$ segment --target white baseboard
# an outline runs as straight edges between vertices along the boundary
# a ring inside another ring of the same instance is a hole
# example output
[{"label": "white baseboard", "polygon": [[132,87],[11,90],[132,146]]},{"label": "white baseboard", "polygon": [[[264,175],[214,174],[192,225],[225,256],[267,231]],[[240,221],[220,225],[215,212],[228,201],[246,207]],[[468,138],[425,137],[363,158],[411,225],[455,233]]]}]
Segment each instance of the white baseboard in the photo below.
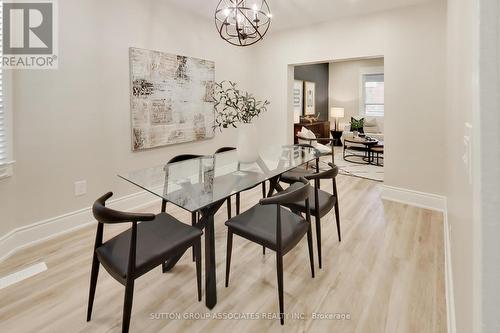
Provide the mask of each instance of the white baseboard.
[{"label": "white baseboard", "polygon": [[406,204],[427,209],[444,212],[446,209],[446,197],[439,195],[406,189],[383,185],[381,198],[383,199]]},{"label": "white baseboard", "polygon": [[456,333],[456,325],[455,308],[453,286],[453,278],[451,253],[450,232],[447,210],[447,204],[446,197],[439,195],[388,186],[383,186],[381,198],[387,200],[401,203],[432,210],[443,212],[444,255],[445,271],[445,290],[447,314],[447,333]]},{"label": "white baseboard", "polygon": [[[28,247],[64,234],[73,231],[80,229],[91,224],[95,223],[91,210],[91,206],[83,209],[21,227],[13,230],[0,238],[0,262],[21,249]],[[107,206],[117,210],[121,210],[125,211],[139,209],[145,206],[153,204],[159,200],[157,197],[145,191],[136,193],[112,200],[107,203]]]},{"label": "white baseboard", "polygon": [[453,282],[452,259],[451,254],[450,231],[447,210],[444,210],[444,239],[445,273],[445,288],[446,298],[447,320],[447,333],[456,333],[456,325],[455,308],[454,295]]}]

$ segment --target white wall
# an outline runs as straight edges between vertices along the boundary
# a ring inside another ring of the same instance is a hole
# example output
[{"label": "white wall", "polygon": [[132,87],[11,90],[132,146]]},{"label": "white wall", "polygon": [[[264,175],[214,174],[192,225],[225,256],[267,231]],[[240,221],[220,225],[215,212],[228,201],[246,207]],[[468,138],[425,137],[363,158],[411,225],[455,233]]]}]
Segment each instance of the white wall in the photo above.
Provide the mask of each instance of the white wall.
[{"label": "white wall", "polygon": [[[380,67],[384,66],[384,58],[377,58],[375,59],[367,59],[331,62],[329,65],[329,101],[330,107],[343,107],[345,112],[345,117],[339,120],[339,124],[350,122],[351,117],[358,117],[360,113],[360,75],[362,68]],[[383,118],[378,120],[383,124]]]},{"label": "white wall", "polygon": [[[134,169],[163,163],[178,153],[212,153],[217,147],[233,144],[234,132],[217,133],[215,139],[132,153],[130,134],[129,73],[128,48],[132,46],[203,58],[216,61],[216,80],[230,79],[240,83],[240,88],[249,88],[249,68],[240,64],[248,62],[249,50],[230,46],[219,38],[212,21],[186,14],[157,0],[59,0],[59,69],[52,71],[36,70],[16,71],[14,81],[14,151],[16,163],[14,177],[0,181],[0,236],[15,228],[90,206],[94,199],[106,191],[113,190],[116,198],[139,190],[117,178],[117,174]],[[86,196],[74,197],[72,184],[77,180],[88,180],[88,192]]]},{"label": "white wall", "polygon": [[480,38],[479,45],[480,52],[479,56],[480,114],[480,150],[481,162],[479,176],[481,186],[478,206],[481,213],[481,273],[479,285],[481,289],[481,306],[482,310],[481,325],[483,332],[500,332],[500,290],[499,286],[500,278],[500,243],[498,239],[500,234],[500,219],[498,214],[500,205],[500,90],[500,5],[499,0],[480,0]]},{"label": "white wall", "polygon": [[443,195],[444,132],[445,83],[446,11],[444,2],[435,1],[423,5],[394,10],[367,16],[343,19],[295,30],[273,33],[264,41],[256,46],[256,52],[252,66],[256,74],[254,84],[256,93],[270,99],[271,103],[268,113],[263,116],[260,123],[263,141],[291,142],[293,136],[292,128],[293,120],[289,90],[290,64],[295,64],[367,57],[383,56],[385,63],[385,143],[386,147],[385,172],[385,181],[387,185]]},{"label": "white wall", "polygon": [[[478,85],[477,51],[478,47],[477,34],[478,15],[477,2],[469,0],[449,0],[448,5],[448,102],[446,110],[446,145],[447,157],[445,166],[447,171],[445,175],[446,187],[446,193],[448,204],[448,219],[450,227],[454,291],[457,332],[470,332],[477,331],[480,313],[479,305],[476,299],[480,294],[478,287],[474,287],[480,272],[478,256],[480,244],[480,236],[478,230],[479,220],[473,223],[475,217],[473,213],[475,187],[469,183],[468,172],[462,158],[465,153],[464,147],[465,123],[472,124],[474,133],[478,133],[479,129],[477,97]],[[473,136],[473,151],[476,161],[479,161],[478,136]],[[478,184],[477,178],[473,181]]]}]

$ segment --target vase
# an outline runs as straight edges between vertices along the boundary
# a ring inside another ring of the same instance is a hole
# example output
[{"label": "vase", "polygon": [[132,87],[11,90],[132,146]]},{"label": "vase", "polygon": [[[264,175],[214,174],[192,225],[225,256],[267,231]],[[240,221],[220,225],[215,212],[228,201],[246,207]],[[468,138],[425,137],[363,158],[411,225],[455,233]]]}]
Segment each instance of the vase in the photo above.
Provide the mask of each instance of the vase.
[{"label": "vase", "polygon": [[252,163],[256,161],[259,156],[258,152],[257,135],[257,130],[254,124],[248,123],[244,123],[238,126],[237,150],[237,154],[239,162],[244,163]]}]

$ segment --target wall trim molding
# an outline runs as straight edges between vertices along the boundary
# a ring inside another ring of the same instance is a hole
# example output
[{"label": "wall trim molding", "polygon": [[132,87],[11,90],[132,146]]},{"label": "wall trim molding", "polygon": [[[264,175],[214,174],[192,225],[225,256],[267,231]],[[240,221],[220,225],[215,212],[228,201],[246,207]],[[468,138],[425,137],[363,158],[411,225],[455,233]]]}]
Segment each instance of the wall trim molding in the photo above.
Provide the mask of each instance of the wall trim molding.
[{"label": "wall trim molding", "polygon": [[401,188],[384,185],[382,188],[381,198],[387,200],[410,205],[418,207],[442,212],[446,212],[446,198],[445,196],[422,192]]},{"label": "wall trim molding", "polygon": [[[19,227],[0,237],[0,263],[18,251],[27,247],[35,245],[70,232],[78,230],[95,223],[90,207],[82,209],[44,220],[25,226]],[[139,209],[153,204],[160,199],[146,191],[142,191],[108,201],[107,206],[114,209],[126,211]]]},{"label": "wall trim molding", "polygon": [[447,208],[443,213],[443,219],[444,248],[445,274],[445,294],[447,314],[447,333],[456,333],[456,322],[455,311],[454,292],[453,281],[452,260],[451,253],[450,230],[450,225],[449,227]]}]

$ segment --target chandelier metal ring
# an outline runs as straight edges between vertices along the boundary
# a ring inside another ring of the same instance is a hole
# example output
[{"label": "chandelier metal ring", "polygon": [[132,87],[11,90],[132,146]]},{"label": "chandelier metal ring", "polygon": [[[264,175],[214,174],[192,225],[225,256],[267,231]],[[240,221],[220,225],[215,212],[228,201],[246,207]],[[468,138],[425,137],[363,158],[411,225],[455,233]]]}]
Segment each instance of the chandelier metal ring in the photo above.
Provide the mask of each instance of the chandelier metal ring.
[{"label": "chandelier metal ring", "polygon": [[266,0],[220,0],[215,13],[215,24],[220,37],[229,43],[236,46],[249,46],[254,44],[263,39],[269,29],[272,17],[269,7]]}]

